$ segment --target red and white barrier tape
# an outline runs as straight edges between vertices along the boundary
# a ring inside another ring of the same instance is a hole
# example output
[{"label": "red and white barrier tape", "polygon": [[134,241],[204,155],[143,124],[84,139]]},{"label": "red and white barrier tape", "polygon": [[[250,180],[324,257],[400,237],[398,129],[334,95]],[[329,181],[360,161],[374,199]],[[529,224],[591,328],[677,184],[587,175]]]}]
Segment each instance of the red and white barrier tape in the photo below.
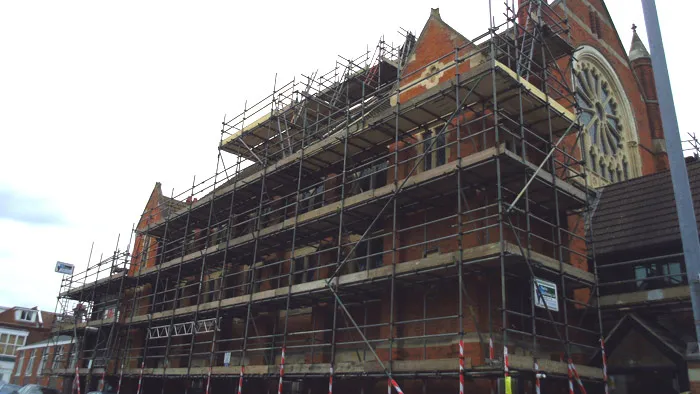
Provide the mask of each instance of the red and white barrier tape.
[{"label": "red and white barrier tape", "polygon": [[284,370],[285,358],[286,348],[284,345],[282,348],[281,358],[280,371],[280,376],[278,390],[278,394],[282,394],[283,382]]},{"label": "red and white barrier tape", "polygon": [[541,394],[541,386],[539,369],[539,365],[537,361],[535,359],[534,363],[535,377],[535,386],[536,394]]},{"label": "red and white barrier tape", "polygon": [[508,350],[507,346],[504,345],[504,372],[505,376],[508,376],[509,372],[509,363]]},{"label": "red and white barrier tape", "polygon": [[459,361],[460,373],[459,377],[460,383],[460,394],[464,394],[464,366],[465,362],[464,353],[464,344],[463,340],[459,340]]},{"label": "red and white barrier tape", "polygon": [[333,372],[333,368],[331,365],[330,369],[329,386],[329,394],[332,394],[333,380],[333,376],[334,370]]},{"label": "red and white barrier tape", "polygon": [[238,386],[238,394],[242,394],[242,390],[244,373],[244,366],[241,366],[239,381]]},{"label": "red and white barrier tape", "polygon": [[142,381],[145,364],[145,360],[143,360],[141,364],[140,373],[138,383],[137,390],[136,394],[140,394],[141,392]]},{"label": "red and white barrier tape", "polygon": [[101,375],[101,379],[98,386],[98,391],[104,391],[105,381],[105,374],[106,372],[104,368]]},{"label": "red and white barrier tape", "polygon": [[492,361],[493,360],[495,359],[495,355],[493,338],[491,336],[489,339],[489,357]]},{"label": "red and white barrier tape", "polygon": [[393,379],[390,378],[389,380],[390,382],[390,389],[392,385],[398,394],[404,394],[397,382]]},{"label": "red and white barrier tape", "polygon": [[571,359],[569,359],[569,367],[577,383],[581,390],[582,394],[587,394],[586,390],[574,365]]},{"label": "red and white barrier tape", "polygon": [[212,371],[212,367],[210,366],[209,365],[208,371],[207,382],[206,387],[205,394],[209,394],[210,388],[210,384]]},{"label": "red and white barrier tape", "polygon": [[80,388],[80,384],[79,369],[77,365],[75,368],[75,382],[74,387],[76,390],[77,394],[79,394],[81,393]]},{"label": "red and white barrier tape", "polygon": [[603,372],[603,378],[604,382],[605,394],[609,394],[608,380],[607,365],[607,359],[605,349],[604,339],[602,338],[600,339],[601,347],[602,360]]},{"label": "red and white barrier tape", "polygon": [[574,390],[573,381],[573,374],[571,366],[571,364],[568,364],[567,368],[568,370],[568,380],[569,394],[575,394]]}]

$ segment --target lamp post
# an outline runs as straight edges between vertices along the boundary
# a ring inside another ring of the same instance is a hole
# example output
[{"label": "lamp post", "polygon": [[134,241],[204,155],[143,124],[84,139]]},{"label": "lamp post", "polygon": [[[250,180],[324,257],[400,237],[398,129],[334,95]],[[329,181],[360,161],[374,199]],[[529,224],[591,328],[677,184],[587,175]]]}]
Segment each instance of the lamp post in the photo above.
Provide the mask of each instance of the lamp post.
[{"label": "lamp post", "polygon": [[677,211],[692,307],[696,334],[696,340],[700,345],[700,243],[693,203],[683,151],[665,54],[656,7],[655,0],[642,0],[642,4],[651,53],[652,62],[663,126]]}]

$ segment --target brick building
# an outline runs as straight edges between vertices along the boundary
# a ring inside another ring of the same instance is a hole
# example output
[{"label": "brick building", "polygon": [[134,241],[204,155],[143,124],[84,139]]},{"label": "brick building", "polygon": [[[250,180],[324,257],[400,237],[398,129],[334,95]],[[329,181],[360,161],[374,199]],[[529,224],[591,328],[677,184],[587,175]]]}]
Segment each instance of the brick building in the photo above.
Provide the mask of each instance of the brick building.
[{"label": "brick building", "polygon": [[28,384],[38,384],[42,386],[54,388],[60,391],[64,389],[64,377],[60,376],[52,376],[46,373],[55,366],[78,361],[75,357],[71,360],[72,349],[75,342],[71,336],[59,336],[17,348],[15,368],[12,373],[12,378],[10,383],[22,386]]},{"label": "brick building", "polygon": [[9,308],[3,308],[0,312],[0,381],[9,383],[16,363],[16,353],[17,349],[23,346],[41,341],[49,337],[54,320],[54,313],[41,311],[36,308],[11,307]]},{"label": "brick building", "polygon": [[107,383],[129,393],[233,392],[240,384],[245,392],[326,393],[331,382],[336,393],[380,393],[389,386],[409,392],[458,392],[461,383],[467,392],[489,393],[495,385],[517,385],[522,392],[533,392],[538,384],[544,392],[564,392],[573,370],[590,392],[602,392],[606,379],[600,365],[600,341],[610,328],[598,299],[598,264],[594,254],[591,215],[601,202],[596,190],[666,170],[667,161],[649,54],[635,32],[630,54],[625,51],[603,1],[597,0],[521,1],[517,9],[505,8],[506,21],[491,26],[479,37],[467,38],[448,25],[434,8],[418,37],[408,33],[398,48],[381,41],[374,50],[355,58],[342,57],[334,70],[277,86],[272,94],[223,124],[219,155],[232,155],[234,164],[172,199],[164,197],[157,183],[138,226],[133,255],[122,251],[65,280],[59,298],[75,319],[56,325],[56,333],[77,332],[79,358],[75,368],[52,368],[52,375],[79,378],[83,391]]},{"label": "brick building", "polygon": [[[645,388],[653,387],[660,392],[683,392],[700,385],[698,370],[700,356],[696,339],[690,300],[690,292],[685,267],[672,184],[668,170],[629,181],[607,186],[599,190],[598,206],[593,217],[594,235],[599,272],[600,305],[605,329],[609,368],[617,390],[624,392],[644,392]],[[700,213],[700,161],[687,158],[687,166],[696,213]]]}]

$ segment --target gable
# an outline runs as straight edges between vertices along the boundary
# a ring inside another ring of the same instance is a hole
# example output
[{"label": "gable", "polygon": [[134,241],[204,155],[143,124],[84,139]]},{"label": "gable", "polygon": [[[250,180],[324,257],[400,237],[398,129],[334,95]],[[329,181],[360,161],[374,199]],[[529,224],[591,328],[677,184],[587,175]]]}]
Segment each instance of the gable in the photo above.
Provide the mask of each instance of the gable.
[{"label": "gable", "polygon": [[162,194],[161,187],[160,183],[156,183],[142,214],[137,226],[137,229],[141,230],[146,228],[150,224],[160,220],[161,214],[160,216],[159,202],[161,198]]},{"label": "gable", "polygon": [[[400,102],[405,102],[446,81],[454,78],[457,70],[461,73],[468,71],[471,67],[483,61],[483,57],[478,55],[468,56],[475,51],[476,46],[440,18],[439,9],[432,9],[430,17],[426,23],[400,75],[400,87],[401,91]],[[463,59],[469,56],[466,62],[461,63],[458,69],[454,66],[457,57]]]},{"label": "gable", "polygon": [[608,367],[613,368],[650,367],[676,367],[675,363],[672,361],[643,335],[637,328],[632,328],[625,336],[608,358]]}]

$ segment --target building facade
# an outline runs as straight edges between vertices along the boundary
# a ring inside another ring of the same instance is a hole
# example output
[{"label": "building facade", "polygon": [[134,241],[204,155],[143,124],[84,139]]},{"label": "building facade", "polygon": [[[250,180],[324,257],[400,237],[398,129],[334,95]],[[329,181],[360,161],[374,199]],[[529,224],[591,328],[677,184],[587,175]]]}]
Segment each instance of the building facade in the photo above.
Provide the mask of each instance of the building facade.
[{"label": "building facade", "polygon": [[43,340],[49,337],[54,318],[54,313],[41,311],[36,308],[11,307],[0,310],[0,381],[9,383],[17,360],[16,355],[17,349],[29,344],[35,343]]},{"label": "building facade", "polygon": [[56,333],[75,332],[78,358],[75,368],[52,368],[51,374],[79,380],[83,391],[108,383],[121,392],[150,393],[230,392],[240,387],[249,392],[326,393],[330,384],[337,393],[419,392],[464,391],[487,393],[499,385],[506,390],[561,392],[571,383],[601,392],[609,381],[599,365],[601,342],[609,328],[598,298],[598,269],[591,216],[599,203],[599,189],[665,170],[668,164],[649,55],[636,34],[628,55],[602,0],[551,1],[520,1],[517,9],[505,8],[506,21],[469,40],[448,25],[435,8],[418,37],[407,33],[401,46],[393,47],[381,40],[374,52],[340,60],[336,69],[277,86],[272,94],[223,124],[219,155],[233,155],[235,163],[177,197],[165,198],[157,184],[138,225],[133,253],[120,252],[65,280],[58,301],[72,317],[55,326]]},{"label": "building facade", "polygon": [[[661,392],[696,392],[700,383],[698,371],[698,349],[690,300],[690,295],[670,173],[666,171],[607,186],[599,190],[599,203],[594,215],[596,257],[600,271],[600,302],[608,350],[609,369],[617,389],[623,392],[642,392],[649,387],[655,387]],[[700,206],[700,162],[691,158],[687,164],[692,193],[696,208]]]},{"label": "building facade", "polygon": [[[17,361],[15,364],[10,383],[21,386],[29,384],[35,384],[56,389],[63,392],[65,379],[61,376],[52,376],[46,373],[49,370],[64,363],[71,363],[70,355],[72,354],[72,348],[75,342],[73,338],[69,336],[59,336],[18,348],[15,356]],[[77,361],[74,357],[73,364]]]}]

